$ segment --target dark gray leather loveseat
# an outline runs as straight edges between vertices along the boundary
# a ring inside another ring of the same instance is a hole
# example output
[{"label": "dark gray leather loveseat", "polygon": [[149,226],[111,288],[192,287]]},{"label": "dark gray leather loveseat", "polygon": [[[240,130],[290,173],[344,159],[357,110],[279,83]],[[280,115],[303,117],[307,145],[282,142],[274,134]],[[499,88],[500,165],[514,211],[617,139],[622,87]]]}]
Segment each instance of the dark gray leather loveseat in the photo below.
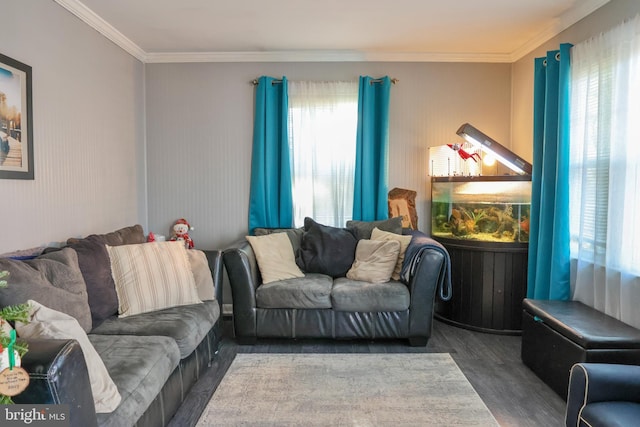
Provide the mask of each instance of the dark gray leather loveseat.
[{"label": "dark gray leather loveseat", "polygon": [[[249,242],[243,239],[224,251],[223,257],[231,288],[233,303],[233,320],[236,338],[240,343],[247,344],[255,342],[257,338],[399,339],[406,338],[412,346],[425,346],[431,335],[435,295],[446,298],[450,286],[448,253],[442,246],[419,231],[405,230],[402,232],[413,236],[407,249],[400,280],[382,284],[368,284],[364,286],[351,286],[347,278],[329,278],[307,273],[305,278],[295,279],[303,283],[310,280],[333,280],[330,296],[314,307],[267,303],[260,295],[263,284],[255,254]],[[283,298],[290,302],[296,298]]]}]

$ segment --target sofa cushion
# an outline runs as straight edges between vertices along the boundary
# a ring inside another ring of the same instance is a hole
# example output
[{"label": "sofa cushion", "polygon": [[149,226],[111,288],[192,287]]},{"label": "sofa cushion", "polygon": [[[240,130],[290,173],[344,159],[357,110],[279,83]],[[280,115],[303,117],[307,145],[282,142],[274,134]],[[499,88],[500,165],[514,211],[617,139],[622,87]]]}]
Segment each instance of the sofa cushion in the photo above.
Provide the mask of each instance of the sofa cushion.
[{"label": "sofa cushion", "polygon": [[383,283],[389,281],[396,265],[400,249],[400,243],[394,240],[384,241],[380,241],[365,239],[358,240],[355,259],[352,266],[347,273],[346,277],[352,280],[369,282],[374,283]]},{"label": "sofa cushion", "polygon": [[67,238],[67,246],[75,250],[78,256],[78,261],[87,289],[88,299],[92,320],[92,327],[96,328],[103,320],[118,312],[118,300],[111,272],[109,257],[105,247],[106,243],[113,246],[126,244],[141,243],[146,241],[141,224],[122,228],[106,234],[92,234],[83,238]]},{"label": "sofa cushion", "polygon": [[390,312],[408,310],[410,303],[410,294],[407,286],[400,282],[392,281],[377,284],[351,280],[347,278],[340,278],[335,280],[331,294],[331,298],[333,309],[337,311],[360,312]]},{"label": "sofa cushion", "polygon": [[258,308],[285,308],[308,309],[316,309],[331,308],[331,300],[330,296],[333,282],[332,278],[326,275],[310,273],[301,278],[297,278],[284,280],[260,285],[256,291],[256,303]]},{"label": "sofa cushion", "polygon": [[203,303],[169,308],[122,318],[114,316],[106,320],[98,327],[92,331],[90,335],[125,335],[148,336],[163,336],[172,338],[179,348],[180,358],[185,358],[194,351],[220,317],[220,311],[219,304],[215,301],[207,301]]},{"label": "sofa cushion", "polygon": [[373,229],[377,227],[381,230],[398,234],[402,234],[402,217],[395,217],[386,220],[370,221],[363,221],[351,220],[346,222],[346,227],[352,231],[357,239],[370,239]]},{"label": "sofa cushion", "polygon": [[380,228],[375,227],[372,232],[371,236],[371,240],[394,240],[400,242],[400,250],[394,270],[391,277],[394,280],[400,280],[400,275],[402,268],[405,256],[406,251],[412,239],[412,235],[403,235],[389,232],[378,229]]},{"label": "sofa cushion", "polygon": [[91,342],[103,361],[122,397],[122,402],[115,411],[110,414],[98,414],[98,424],[102,427],[109,427],[131,426],[135,423],[159,394],[162,388],[179,363],[180,354],[175,341],[168,337],[158,336],[131,336],[123,335],[113,336],[88,334]]},{"label": "sofa cushion", "polygon": [[141,225],[126,227],[107,234],[93,234],[83,238],[67,238],[67,245],[76,251],[80,268],[87,287],[88,300],[92,318],[92,328],[97,327],[103,320],[118,312],[118,300],[114,282],[111,273],[110,261],[105,245],[118,246],[116,245],[142,243],[146,240]]},{"label": "sofa cushion", "polygon": [[205,253],[200,250],[192,249],[186,251],[189,262],[194,278],[195,285],[198,297],[202,301],[211,300],[215,300],[215,287],[211,270]]},{"label": "sofa cushion", "polygon": [[35,259],[22,261],[7,259],[0,259],[0,271],[5,270],[11,272],[7,280],[11,286],[7,288],[0,288],[0,307],[23,303],[31,299],[46,305],[50,308],[67,314],[75,318],[86,333],[91,329],[92,323],[85,282],[78,264],[78,257],[74,250],[66,248],[57,251],[41,255]]},{"label": "sofa cushion", "polygon": [[[96,328],[105,320],[118,312],[118,298],[111,270],[110,258],[106,248],[108,239],[103,235],[91,235],[81,239],[75,239],[68,247],[75,250],[78,256],[78,263],[86,285],[92,320],[92,328]],[[202,300],[210,300],[215,299],[213,279],[206,256],[202,251],[193,249],[187,252],[188,258],[194,277],[198,297]]]},{"label": "sofa cushion", "polygon": [[262,277],[262,282],[266,284],[272,282],[299,277],[304,277],[304,273],[299,268],[296,264],[295,257],[291,243],[289,239],[285,233],[274,233],[261,236],[247,236],[246,239],[250,244],[255,254],[257,263]]},{"label": "sofa cushion", "polygon": [[10,258],[16,260],[26,260],[33,259],[42,254],[46,247],[34,247],[32,248],[17,250],[0,254],[0,258]]},{"label": "sofa cushion", "polygon": [[86,284],[88,299],[92,320],[92,327],[96,328],[103,320],[118,312],[118,301],[115,286],[111,272],[110,260],[105,245],[105,238],[93,235],[83,239],[77,239],[69,247],[77,252],[79,266]]},{"label": "sofa cushion", "polygon": [[[116,246],[130,244],[142,243],[146,242],[146,238],[144,234],[142,226],[138,224],[126,227],[104,234],[94,234],[86,237],[90,237],[92,236],[97,237],[105,243],[111,246]],[[67,238],[67,244],[70,245],[76,243],[82,239],[76,238]]]},{"label": "sofa cushion", "polygon": [[76,319],[66,314],[51,309],[34,301],[30,300],[27,302],[31,305],[29,323],[16,322],[16,330],[21,338],[75,339],[80,344],[87,366],[96,412],[103,413],[112,412],[121,403],[121,396],[102,360],[90,342],[85,331],[81,328]]},{"label": "sofa cushion", "polygon": [[119,316],[123,317],[176,306],[200,303],[195,286],[195,282],[183,242],[179,241],[168,241],[117,246],[106,246],[111,262],[111,268],[118,296]]},{"label": "sofa cushion", "polygon": [[305,232],[302,238],[300,248],[296,255],[296,264],[306,273],[315,273],[324,274],[333,277],[344,277],[354,261],[357,241],[353,234],[346,229],[327,226],[317,223],[310,218],[305,218]]},{"label": "sofa cushion", "polygon": [[632,426],[637,425],[640,418],[640,403],[633,401],[597,401],[586,404],[580,412],[579,423],[580,426]]}]

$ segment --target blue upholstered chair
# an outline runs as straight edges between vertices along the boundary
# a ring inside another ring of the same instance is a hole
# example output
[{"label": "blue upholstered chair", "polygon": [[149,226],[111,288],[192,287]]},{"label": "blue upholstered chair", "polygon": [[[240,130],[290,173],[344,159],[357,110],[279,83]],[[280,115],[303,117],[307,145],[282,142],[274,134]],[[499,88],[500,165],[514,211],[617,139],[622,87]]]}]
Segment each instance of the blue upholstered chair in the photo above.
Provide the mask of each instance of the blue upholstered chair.
[{"label": "blue upholstered chair", "polygon": [[565,422],[567,427],[583,427],[614,426],[619,427],[640,425],[640,366],[630,365],[589,363],[577,363],[571,369],[567,402],[567,409]]}]

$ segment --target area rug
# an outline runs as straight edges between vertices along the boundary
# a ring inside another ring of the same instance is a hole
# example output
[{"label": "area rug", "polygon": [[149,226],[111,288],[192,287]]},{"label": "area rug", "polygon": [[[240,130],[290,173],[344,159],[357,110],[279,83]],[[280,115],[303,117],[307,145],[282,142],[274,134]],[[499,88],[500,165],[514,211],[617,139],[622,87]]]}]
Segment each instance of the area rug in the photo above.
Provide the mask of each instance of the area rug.
[{"label": "area rug", "polygon": [[497,422],[449,354],[433,354],[238,354],[201,416],[198,426],[395,426],[498,426]]}]

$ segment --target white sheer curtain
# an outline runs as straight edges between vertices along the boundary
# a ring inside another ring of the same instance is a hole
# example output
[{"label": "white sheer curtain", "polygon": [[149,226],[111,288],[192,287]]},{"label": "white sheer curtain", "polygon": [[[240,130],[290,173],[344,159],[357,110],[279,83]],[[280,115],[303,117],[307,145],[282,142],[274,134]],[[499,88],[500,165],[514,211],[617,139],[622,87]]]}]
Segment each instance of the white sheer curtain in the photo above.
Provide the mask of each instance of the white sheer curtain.
[{"label": "white sheer curtain", "polygon": [[571,119],[570,134],[571,156],[570,176],[571,200],[571,244],[573,299],[578,300],[636,327],[640,327],[640,78],[640,16],[572,48]]},{"label": "white sheer curtain", "polygon": [[331,226],[344,227],[345,221],[351,219],[352,215],[358,105],[358,82],[332,82],[290,81],[288,90],[289,100],[289,137],[291,152],[293,191],[294,221],[295,226],[302,226],[304,218],[308,216],[322,224]]}]

